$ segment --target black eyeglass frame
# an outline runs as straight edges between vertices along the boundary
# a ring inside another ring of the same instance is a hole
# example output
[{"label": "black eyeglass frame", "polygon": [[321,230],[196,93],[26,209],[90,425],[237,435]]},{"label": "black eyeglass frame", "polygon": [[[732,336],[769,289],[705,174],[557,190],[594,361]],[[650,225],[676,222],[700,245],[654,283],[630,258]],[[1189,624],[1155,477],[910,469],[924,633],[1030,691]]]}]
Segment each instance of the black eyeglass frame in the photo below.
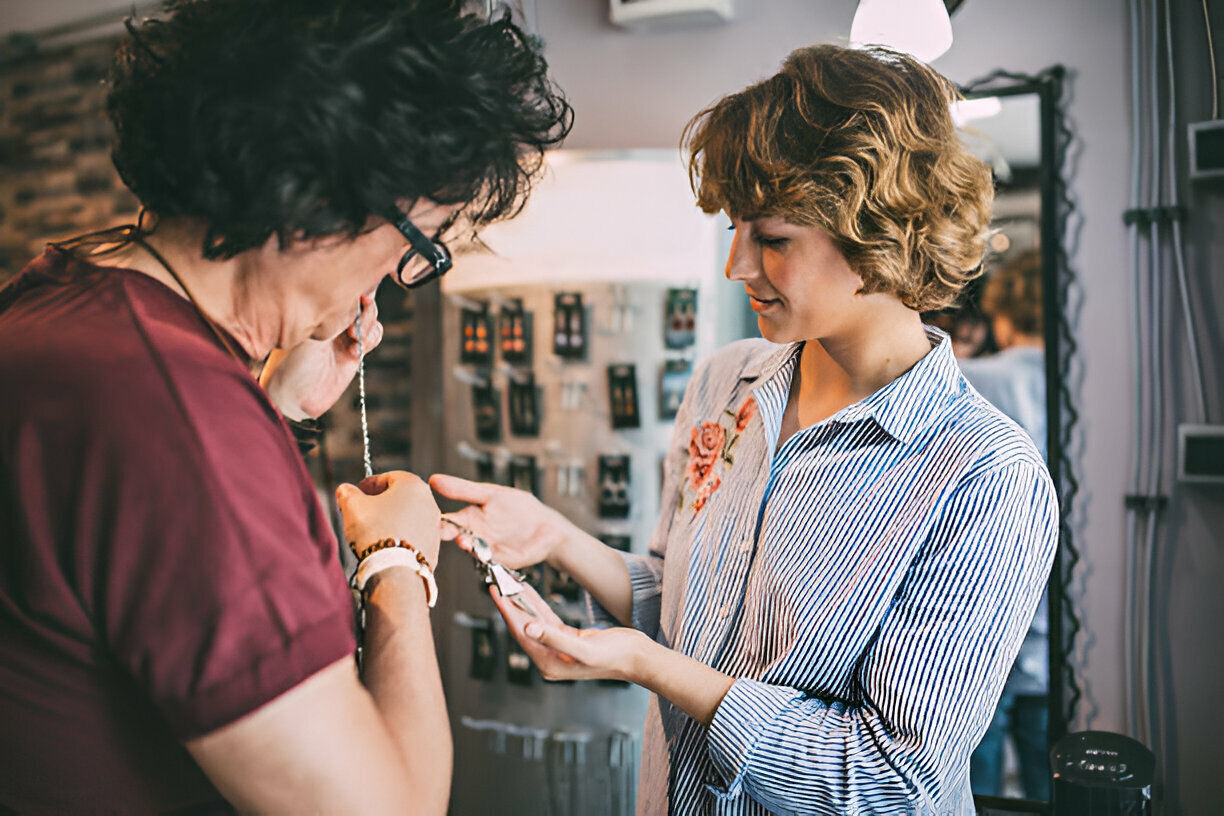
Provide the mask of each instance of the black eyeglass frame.
[{"label": "black eyeglass frame", "polygon": [[[444,275],[450,270],[453,264],[451,253],[444,243],[435,239],[431,239],[422,232],[398,206],[388,209],[388,219],[411,245],[401,258],[397,267],[396,280],[401,286],[409,289],[416,288]],[[418,254],[430,262],[432,270],[410,281],[403,280],[403,269]]]}]

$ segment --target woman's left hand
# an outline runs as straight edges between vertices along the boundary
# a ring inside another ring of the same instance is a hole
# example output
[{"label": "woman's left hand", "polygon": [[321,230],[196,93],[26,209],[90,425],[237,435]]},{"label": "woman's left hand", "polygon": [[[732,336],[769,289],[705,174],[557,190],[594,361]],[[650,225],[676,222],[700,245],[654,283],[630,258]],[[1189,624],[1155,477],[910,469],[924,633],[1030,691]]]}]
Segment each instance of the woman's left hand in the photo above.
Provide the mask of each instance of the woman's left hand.
[{"label": "woman's left hand", "polygon": [[[275,350],[269,358],[259,379],[269,397],[284,416],[296,420],[318,417],[330,409],[345,391],[356,373],[359,360],[356,326],[352,325],[331,341],[308,340],[287,351]],[[365,349],[367,353],[378,345],[383,337],[383,327],[377,318],[377,307],[372,297],[362,295],[361,325]]]},{"label": "woman's left hand", "polygon": [[577,629],[565,624],[530,586],[524,586],[520,597],[537,613],[534,618],[491,586],[490,593],[514,636],[545,678],[551,680],[576,679],[611,679],[635,682],[640,657],[651,642],[647,636],[635,629],[623,628],[597,629]]}]

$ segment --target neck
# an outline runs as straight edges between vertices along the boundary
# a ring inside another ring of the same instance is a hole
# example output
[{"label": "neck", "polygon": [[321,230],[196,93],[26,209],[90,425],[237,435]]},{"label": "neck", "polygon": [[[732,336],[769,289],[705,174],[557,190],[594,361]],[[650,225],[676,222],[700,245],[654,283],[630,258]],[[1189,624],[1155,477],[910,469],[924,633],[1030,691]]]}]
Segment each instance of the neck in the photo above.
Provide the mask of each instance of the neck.
[{"label": "neck", "polygon": [[253,275],[258,250],[225,260],[213,261],[202,257],[204,229],[181,221],[167,219],[143,240],[149,249],[136,244],[104,260],[108,264],[132,268],[157,280],[182,297],[193,302],[207,319],[226,331],[238,342],[240,351],[252,361],[262,361],[277,344],[281,328],[277,314],[258,308],[258,303],[276,303],[276,299],[257,296],[259,276]]},{"label": "neck", "polygon": [[932,349],[917,312],[905,308],[898,302],[895,308],[888,308],[879,320],[863,320],[848,332],[807,342],[801,352],[797,380],[792,386],[792,401],[797,427],[807,427],[876,392],[909,370]]},{"label": "neck", "polygon": [[800,362],[801,370],[812,388],[841,392],[856,401],[872,394],[909,370],[930,351],[931,346],[917,312],[901,307],[883,320],[862,322],[850,332],[809,342],[805,345]]}]

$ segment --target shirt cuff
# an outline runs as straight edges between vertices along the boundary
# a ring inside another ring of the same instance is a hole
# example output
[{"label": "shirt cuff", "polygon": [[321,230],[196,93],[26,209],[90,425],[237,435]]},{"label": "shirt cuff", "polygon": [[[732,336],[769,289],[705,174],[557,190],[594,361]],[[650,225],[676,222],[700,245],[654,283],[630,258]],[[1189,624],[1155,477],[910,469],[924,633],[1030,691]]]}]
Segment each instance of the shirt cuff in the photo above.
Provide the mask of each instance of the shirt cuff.
[{"label": "shirt cuff", "polygon": [[768,731],[767,726],[777,720],[798,700],[808,699],[793,688],[771,685],[747,679],[737,679],[722,700],[707,732],[707,749],[711,763],[718,772],[706,780],[708,791],[721,797],[734,797],[739,795],[744,779],[762,736]]},{"label": "shirt cuff", "polygon": [[[658,571],[658,558],[621,552],[617,553],[625,563],[629,574],[632,594],[631,625],[655,639],[659,626],[661,611],[661,577]],[[589,614],[594,627],[617,626],[621,624],[610,613],[589,594],[585,592]]]}]

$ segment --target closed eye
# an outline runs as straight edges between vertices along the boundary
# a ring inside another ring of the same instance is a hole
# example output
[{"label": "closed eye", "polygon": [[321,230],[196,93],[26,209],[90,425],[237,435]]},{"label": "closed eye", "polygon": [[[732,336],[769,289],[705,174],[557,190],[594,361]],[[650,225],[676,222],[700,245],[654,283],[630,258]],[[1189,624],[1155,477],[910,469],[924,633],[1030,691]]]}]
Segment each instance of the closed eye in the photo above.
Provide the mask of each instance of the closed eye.
[{"label": "closed eye", "polygon": [[786,246],[789,242],[788,238],[763,235],[757,235],[753,238],[759,246],[771,249],[780,249]]}]

